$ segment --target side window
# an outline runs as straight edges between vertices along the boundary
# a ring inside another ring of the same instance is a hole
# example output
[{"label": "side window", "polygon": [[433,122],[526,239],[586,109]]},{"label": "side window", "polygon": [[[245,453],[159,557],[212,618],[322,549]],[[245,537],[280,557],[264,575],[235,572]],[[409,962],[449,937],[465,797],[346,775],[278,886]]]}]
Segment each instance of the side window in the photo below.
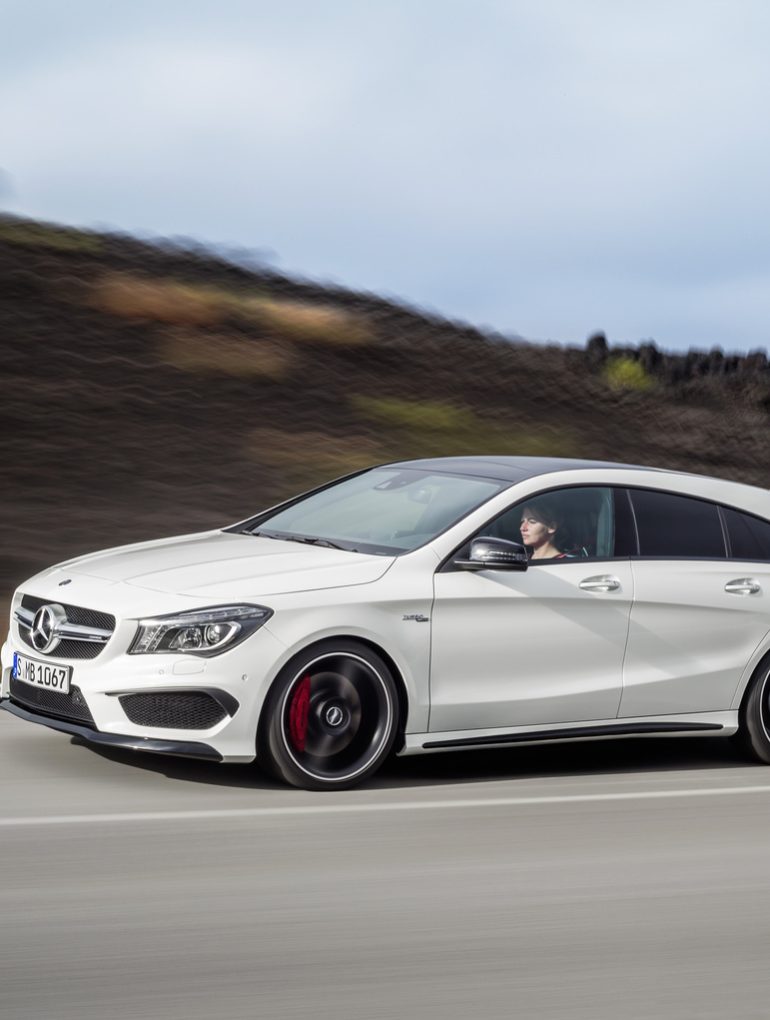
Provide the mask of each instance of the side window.
[{"label": "side window", "polygon": [[770,561],[770,522],[728,508],[722,507],[722,511],[727,529],[732,558],[759,561]]},{"label": "side window", "polygon": [[650,490],[632,489],[630,495],[635,515],[639,540],[639,552],[641,556],[654,557],[702,558],[726,558],[726,549],[717,505],[697,499]]},{"label": "side window", "polygon": [[[479,535],[498,537],[526,545],[531,561],[546,560],[551,561],[590,557],[602,558],[629,554],[630,550],[616,551],[616,530],[625,533],[629,530],[624,523],[628,513],[622,515],[622,520],[616,517],[615,493],[609,487],[584,487],[551,491],[534,496],[516,504],[480,530]],[[625,499],[625,494],[620,492],[620,500]]]}]

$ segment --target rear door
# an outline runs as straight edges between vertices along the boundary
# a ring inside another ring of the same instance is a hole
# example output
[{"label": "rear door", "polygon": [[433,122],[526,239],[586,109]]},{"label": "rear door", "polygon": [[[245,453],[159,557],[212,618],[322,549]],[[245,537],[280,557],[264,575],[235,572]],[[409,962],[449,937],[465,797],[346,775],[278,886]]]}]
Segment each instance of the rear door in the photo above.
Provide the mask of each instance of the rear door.
[{"label": "rear door", "polygon": [[770,524],[760,522],[767,530],[746,525],[745,516],[704,500],[652,490],[629,489],[638,531],[640,555],[632,560],[634,594],[623,680],[623,691],[619,716],[626,717],[729,710],[739,679],[751,657],[770,629],[770,563],[756,558],[762,548],[770,559]]}]

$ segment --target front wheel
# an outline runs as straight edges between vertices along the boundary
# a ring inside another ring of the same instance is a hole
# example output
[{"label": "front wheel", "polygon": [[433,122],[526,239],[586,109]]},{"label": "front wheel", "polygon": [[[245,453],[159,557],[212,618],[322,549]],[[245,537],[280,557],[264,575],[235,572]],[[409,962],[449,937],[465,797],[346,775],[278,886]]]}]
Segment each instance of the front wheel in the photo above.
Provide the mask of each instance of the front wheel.
[{"label": "front wheel", "polygon": [[736,737],[740,746],[749,756],[766,764],[770,764],[770,657],[766,657],[755,672],[740,712],[740,724]]},{"label": "front wheel", "polygon": [[271,688],[265,707],[260,738],[260,756],[272,771],[294,786],[311,790],[347,789],[359,784],[378,769],[392,748],[397,733],[398,699],[394,678],[382,659],[365,646],[354,642],[325,642],[285,667]]}]

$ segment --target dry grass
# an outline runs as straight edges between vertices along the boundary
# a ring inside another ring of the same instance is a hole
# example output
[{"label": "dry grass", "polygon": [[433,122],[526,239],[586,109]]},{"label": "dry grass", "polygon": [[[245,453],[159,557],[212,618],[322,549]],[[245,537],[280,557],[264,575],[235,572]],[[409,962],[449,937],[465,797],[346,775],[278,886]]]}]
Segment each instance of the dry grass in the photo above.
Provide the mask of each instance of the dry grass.
[{"label": "dry grass", "polygon": [[359,346],[372,341],[373,335],[365,319],[330,305],[319,305],[252,294],[242,294],[219,287],[186,283],[167,279],[151,280],[128,274],[111,273],[104,276],[91,287],[90,304],[116,317],[158,322],[170,325],[203,327],[218,325],[229,319],[260,327],[265,331],[297,343],[320,343],[338,346]]},{"label": "dry grass", "polygon": [[272,331],[300,343],[319,343],[343,346],[360,346],[369,343],[373,338],[371,330],[362,318],[332,306],[314,305],[303,302],[256,297],[244,301],[244,308],[253,319]]},{"label": "dry grass", "polygon": [[118,317],[140,320],[146,320],[182,326],[205,326],[218,324],[225,314],[222,292],[215,288],[192,285],[169,281],[157,281],[120,274],[109,274],[96,283],[91,289],[91,303],[101,310]]},{"label": "dry grass", "polygon": [[385,459],[385,453],[379,442],[373,437],[359,434],[342,437],[313,431],[288,432],[271,428],[258,428],[250,432],[248,439],[248,452],[257,461],[280,469],[288,494],[323,483],[335,477],[366,468]]},{"label": "dry grass", "polygon": [[282,379],[289,374],[296,360],[296,353],[285,345],[265,340],[250,339],[210,332],[195,332],[176,327],[164,332],[158,354],[160,361],[191,373],[259,378]]}]

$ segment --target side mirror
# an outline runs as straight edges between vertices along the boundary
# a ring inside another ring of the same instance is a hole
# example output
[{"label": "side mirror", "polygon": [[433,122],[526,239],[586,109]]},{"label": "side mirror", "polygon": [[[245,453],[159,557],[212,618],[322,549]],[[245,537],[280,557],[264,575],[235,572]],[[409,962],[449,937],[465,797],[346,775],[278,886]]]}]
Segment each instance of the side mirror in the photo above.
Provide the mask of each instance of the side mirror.
[{"label": "side mirror", "polygon": [[527,569],[529,560],[526,548],[521,544],[495,537],[485,537],[481,536],[471,542],[470,554],[468,559],[460,559],[454,560],[454,565],[467,570],[512,570],[521,571]]}]

